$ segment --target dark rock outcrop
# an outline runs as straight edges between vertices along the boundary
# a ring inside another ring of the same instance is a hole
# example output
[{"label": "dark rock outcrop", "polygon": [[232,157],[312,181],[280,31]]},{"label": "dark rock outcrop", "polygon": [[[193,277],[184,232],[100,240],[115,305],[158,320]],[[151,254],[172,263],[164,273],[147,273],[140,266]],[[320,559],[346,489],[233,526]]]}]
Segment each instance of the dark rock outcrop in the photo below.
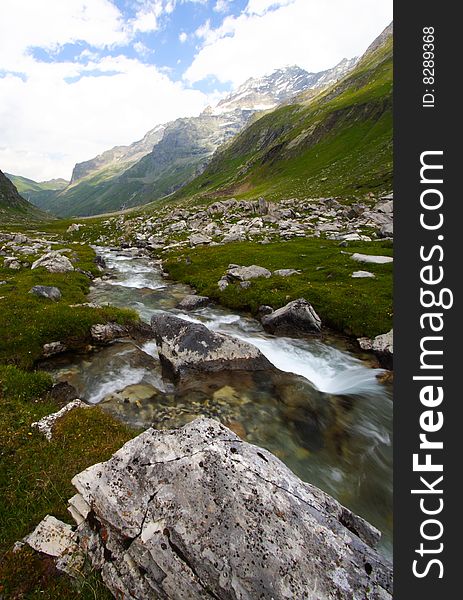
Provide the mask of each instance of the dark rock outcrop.
[{"label": "dark rock outcrop", "polygon": [[235,370],[253,371],[271,369],[275,369],[261,352],[253,345],[229,336],[213,332],[203,325],[186,321],[169,314],[161,314],[152,316],[151,325],[153,329],[164,374],[169,378],[176,380],[193,373]]},{"label": "dark rock outcrop", "polygon": [[321,320],[310,303],[306,300],[301,298],[291,302],[269,314],[262,316],[261,322],[265,330],[276,335],[299,335],[309,333],[319,333],[322,327]]}]

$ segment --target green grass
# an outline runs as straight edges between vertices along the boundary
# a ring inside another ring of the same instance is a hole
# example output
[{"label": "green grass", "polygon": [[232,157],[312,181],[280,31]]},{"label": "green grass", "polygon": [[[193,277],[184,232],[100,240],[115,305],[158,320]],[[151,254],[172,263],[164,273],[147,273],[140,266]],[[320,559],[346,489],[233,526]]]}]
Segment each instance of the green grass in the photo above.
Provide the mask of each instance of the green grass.
[{"label": "green grass", "polygon": [[43,435],[31,427],[31,423],[57,410],[59,406],[47,398],[46,391],[51,387],[51,380],[41,373],[25,373],[13,367],[0,367],[0,596],[7,598],[64,598],[103,599],[112,598],[95,573],[87,574],[78,582],[56,572],[51,561],[25,549],[18,553],[11,552],[14,542],[26,536],[48,513],[71,524],[72,520],[66,509],[68,500],[75,492],[70,482],[74,475],[91,465],[106,460],[127,441],[136,434],[97,408],[77,409],[64,416],[55,426],[53,439],[49,443]]},{"label": "green grass", "polygon": [[[122,324],[139,318],[133,311],[107,307],[97,309],[86,307],[71,307],[70,305],[84,303],[89,290],[90,280],[87,276],[76,271],[67,273],[50,273],[43,268],[36,269],[24,268],[19,271],[4,268],[3,261],[0,265],[0,279],[8,282],[0,288],[0,309],[2,316],[0,323],[0,363],[15,364],[23,368],[31,368],[41,356],[43,345],[55,341],[60,341],[71,347],[80,347],[88,341],[89,330],[93,324],[114,321]],[[96,266],[93,261],[95,254],[90,247],[77,244],[70,246],[73,252],[67,256],[74,257],[76,267],[97,274]],[[61,301],[55,302],[29,294],[29,290],[35,285],[56,286],[62,291]],[[31,262],[35,257],[27,257],[27,261]]]},{"label": "green grass", "polygon": [[[50,375],[33,369],[36,361],[41,357],[43,344],[53,341],[61,341],[76,349],[87,342],[91,324],[112,321],[123,323],[139,319],[135,312],[111,307],[98,309],[69,306],[86,302],[91,279],[78,271],[54,274],[42,269],[21,268],[20,272],[5,268],[0,257],[0,279],[8,282],[0,286],[0,598],[92,599],[103,600],[112,597],[97,574],[87,570],[77,582],[57,572],[52,561],[26,548],[17,553],[12,552],[12,545],[32,530],[47,513],[71,523],[66,501],[76,492],[70,482],[73,476],[89,466],[107,459],[136,433],[96,408],[80,409],[70,412],[57,423],[52,441],[48,442],[31,424],[61,407],[47,395],[53,384]],[[95,254],[90,246],[71,243],[72,234],[63,234],[70,223],[53,221],[39,226],[50,235],[57,234],[65,238],[65,246],[72,251],[66,255],[73,260],[74,266],[95,275],[100,274],[94,262]],[[35,297],[27,292],[35,285],[57,286],[63,294],[61,300],[57,302]],[[17,224],[14,229],[33,235],[30,224]],[[23,256],[22,261],[30,263],[38,256]]]},{"label": "green grass", "polygon": [[[244,242],[187,250],[168,256],[163,265],[173,278],[191,285],[201,294],[206,295],[230,308],[255,313],[260,305],[267,304],[277,308],[294,299],[304,297],[312,304],[326,326],[356,337],[367,336],[371,337],[388,331],[392,326],[392,264],[378,265],[373,264],[363,265],[354,261],[341,251],[392,256],[391,242],[350,242],[348,248],[340,248],[337,242],[313,238],[306,238],[262,245],[258,243]],[[268,279],[260,278],[252,281],[250,288],[244,289],[233,283],[221,293],[216,284],[231,263],[246,265],[257,264],[272,271],[282,268],[300,269],[303,273],[287,277],[272,276]],[[376,278],[352,279],[351,272],[363,269],[375,273]]]},{"label": "green grass", "polygon": [[10,600],[33,599],[50,600],[73,600],[77,597],[81,600],[112,600],[113,596],[104,585],[98,573],[91,570],[83,576],[73,580],[56,569],[53,559],[44,556],[40,556],[32,550],[27,547],[16,553],[11,552],[5,555],[0,565],[0,594],[5,594],[1,597]]}]

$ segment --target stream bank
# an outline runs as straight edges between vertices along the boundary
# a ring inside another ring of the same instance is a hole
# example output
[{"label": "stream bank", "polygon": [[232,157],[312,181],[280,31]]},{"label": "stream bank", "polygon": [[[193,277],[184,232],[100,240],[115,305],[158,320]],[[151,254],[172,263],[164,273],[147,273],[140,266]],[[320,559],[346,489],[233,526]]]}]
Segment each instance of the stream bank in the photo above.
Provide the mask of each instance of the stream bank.
[{"label": "stream bank", "polygon": [[260,373],[229,372],[204,375],[177,386],[163,379],[154,340],[141,344],[125,340],[97,350],[89,355],[55,357],[47,366],[57,380],[70,382],[84,399],[101,407],[127,424],[138,427],[177,428],[199,416],[217,418],[247,441],[266,448],[278,456],[301,478],[321,488],[383,531],[381,549],[387,556],[391,556],[392,498],[392,390],[389,384],[380,383],[376,377],[383,371],[372,368],[361,356],[349,350],[344,339],[334,336],[318,339],[277,338],[264,332],[257,320],[218,306],[211,306],[187,313],[174,309],[179,301],[192,291],[188,286],[165,280],[158,264],[145,257],[134,257],[131,252],[99,247],[97,251],[107,263],[108,278],[95,281],[89,296],[91,302],[135,309],[146,322],[155,314],[168,312],[187,320],[204,324],[213,331],[225,333],[257,346],[273,365],[284,373],[279,376]]}]

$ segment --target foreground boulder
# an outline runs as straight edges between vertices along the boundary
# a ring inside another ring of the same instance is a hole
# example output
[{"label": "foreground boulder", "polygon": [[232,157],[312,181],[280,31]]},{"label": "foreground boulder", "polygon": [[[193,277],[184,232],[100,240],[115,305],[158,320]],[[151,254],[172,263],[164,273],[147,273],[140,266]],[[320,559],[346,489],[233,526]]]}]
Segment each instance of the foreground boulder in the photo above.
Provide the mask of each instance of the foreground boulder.
[{"label": "foreground boulder", "polygon": [[301,298],[291,302],[280,308],[272,312],[261,317],[261,322],[265,330],[276,335],[297,335],[309,333],[318,333],[321,329],[321,320],[310,303],[306,300]]},{"label": "foreground boulder", "polygon": [[89,467],[72,480],[78,492],[70,501],[70,511],[78,524],[77,533],[80,545],[115,597],[140,600],[157,597],[175,600],[216,598],[222,600],[286,599],[349,600],[353,598],[384,600],[392,597],[392,568],[370,545],[380,537],[377,530],[316,487],[301,481],[279,460],[267,451],[241,441],[239,437],[212,419],[199,419],[178,430],[160,431],[151,428],[126,444],[109,461]]},{"label": "foreground boulder", "polygon": [[177,380],[184,376],[199,372],[210,372],[236,370],[254,371],[274,368],[261,352],[253,345],[229,336],[213,332],[203,325],[189,322],[166,313],[153,316],[151,322],[164,374],[173,380]]}]

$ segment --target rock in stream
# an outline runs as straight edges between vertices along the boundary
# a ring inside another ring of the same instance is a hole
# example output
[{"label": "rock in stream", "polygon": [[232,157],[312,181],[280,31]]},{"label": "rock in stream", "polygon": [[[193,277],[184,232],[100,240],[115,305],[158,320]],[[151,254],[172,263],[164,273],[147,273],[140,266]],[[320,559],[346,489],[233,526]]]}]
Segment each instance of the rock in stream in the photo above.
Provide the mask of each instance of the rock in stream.
[{"label": "rock in stream", "polygon": [[262,370],[270,370],[275,369],[265,356],[253,345],[230,336],[212,332],[205,325],[189,322],[166,313],[154,315],[151,320],[151,325],[153,329],[163,370],[166,376],[176,381],[186,375],[198,372],[211,372],[233,370],[251,371]]}]

